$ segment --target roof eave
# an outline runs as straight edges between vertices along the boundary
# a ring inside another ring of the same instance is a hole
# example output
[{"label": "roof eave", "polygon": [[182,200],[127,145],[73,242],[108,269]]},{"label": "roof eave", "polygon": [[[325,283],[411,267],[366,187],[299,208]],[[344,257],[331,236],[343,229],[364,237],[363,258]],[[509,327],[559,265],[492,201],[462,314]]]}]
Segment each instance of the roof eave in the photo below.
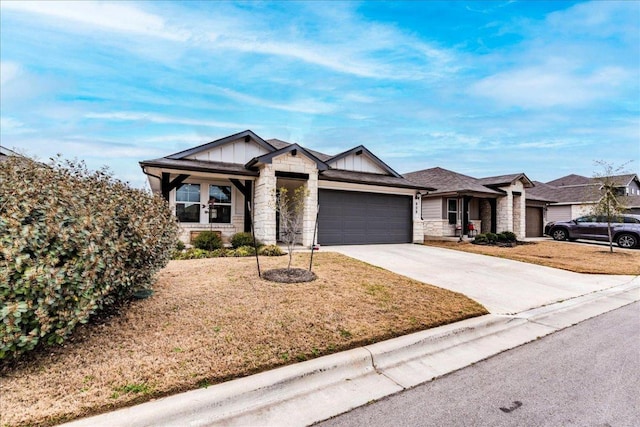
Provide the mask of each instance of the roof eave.
[{"label": "roof eave", "polygon": [[182,159],[186,157],[227,143],[231,141],[246,137],[255,142],[259,145],[271,152],[277,149],[249,129],[241,132],[206,143],[183,151],[166,156],[166,158],[174,160]]}]

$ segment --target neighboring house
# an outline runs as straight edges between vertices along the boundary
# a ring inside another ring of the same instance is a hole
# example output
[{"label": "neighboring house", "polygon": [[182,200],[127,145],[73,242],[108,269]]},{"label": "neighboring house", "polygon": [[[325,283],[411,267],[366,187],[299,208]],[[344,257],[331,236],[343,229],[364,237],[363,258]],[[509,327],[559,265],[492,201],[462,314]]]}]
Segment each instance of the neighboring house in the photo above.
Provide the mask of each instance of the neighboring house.
[{"label": "neighboring house", "polygon": [[9,156],[19,156],[21,155],[5,147],[1,146],[0,147],[0,161],[6,160],[5,159]]},{"label": "neighboring house", "polygon": [[[276,189],[284,187],[291,191],[300,186],[305,186],[309,193],[304,211],[304,224],[300,242],[304,247],[316,243],[324,245],[347,244],[422,242],[424,235],[420,213],[420,194],[431,188],[406,180],[362,145],[333,156],[306,149],[302,146],[274,139],[265,140],[249,130],[161,158],[139,162],[148,177],[152,190],[168,200],[181,225],[181,239],[189,243],[194,235],[204,230],[217,230],[227,239],[236,232],[250,231],[252,218],[256,237],[266,243],[277,243],[279,233],[279,223],[275,208]],[[315,242],[316,220],[318,225]]]},{"label": "neighboring house", "polygon": [[[600,183],[597,178],[592,178],[571,174],[545,183],[534,181],[535,187],[528,193],[535,197],[539,197],[555,201],[548,208],[546,221],[567,221],[591,213],[595,204],[600,198]],[[640,214],[640,180],[636,174],[625,174],[611,177],[616,184],[618,193],[621,201],[627,208],[629,213]]]},{"label": "neighboring house", "polygon": [[[526,191],[534,186],[524,173],[482,178],[480,179],[437,167],[404,174],[404,177],[418,185],[435,187],[435,190],[422,195],[422,217],[424,221],[425,236],[431,237],[454,236],[459,233],[468,234],[471,223],[476,231],[484,233],[510,231],[514,232],[520,239],[526,237],[527,206]],[[542,224],[540,224],[540,235],[542,235]],[[535,203],[545,203],[542,199]]]}]

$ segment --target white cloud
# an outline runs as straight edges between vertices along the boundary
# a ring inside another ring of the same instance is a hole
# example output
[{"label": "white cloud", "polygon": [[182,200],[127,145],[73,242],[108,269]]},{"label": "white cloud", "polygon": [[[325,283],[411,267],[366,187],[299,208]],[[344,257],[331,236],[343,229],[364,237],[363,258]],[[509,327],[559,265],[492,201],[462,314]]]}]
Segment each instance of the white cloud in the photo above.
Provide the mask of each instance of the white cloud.
[{"label": "white cloud", "polygon": [[618,67],[603,67],[588,74],[584,74],[563,65],[548,64],[543,66],[532,66],[498,73],[482,79],[471,87],[471,93],[494,100],[503,106],[514,106],[524,108],[546,108],[559,106],[572,107],[585,107],[601,99],[605,99],[611,96],[612,91],[628,80],[630,76],[628,72]]},{"label": "white cloud", "polygon": [[18,76],[21,72],[21,68],[19,64],[15,62],[9,61],[0,61],[0,86],[4,86],[4,85]]},{"label": "white cloud", "polygon": [[167,27],[165,20],[160,16],[144,12],[132,4],[123,2],[113,3],[90,1],[7,1],[1,3],[2,9],[40,15],[77,23],[99,29],[122,33],[131,33],[179,41],[187,40],[189,36],[188,32]]},{"label": "white cloud", "polygon": [[632,1],[591,1],[577,4],[567,9],[554,12],[546,17],[547,28],[552,31],[571,35],[582,34],[591,37],[608,37],[615,36],[638,39],[638,18],[640,14],[640,6],[638,2]]},{"label": "white cloud", "polygon": [[120,112],[96,113],[88,113],[83,117],[90,119],[110,120],[119,121],[143,121],[161,124],[176,124],[196,126],[200,126],[233,129],[246,128],[247,124],[244,123],[223,122],[211,120],[204,120],[176,117],[152,113],[144,113],[136,112],[122,111]]},{"label": "white cloud", "polygon": [[226,88],[210,86],[210,90],[223,95],[233,100],[238,101],[243,104],[255,105],[272,109],[276,109],[286,111],[313,114],[325,114],[333,112],[335,109],[334,105],[313,99],[298,99],[287,102],[276,102],[263,99]]},{"label": "white cloud", "polygon": [[24,126],[26,125],[20,121],[10,117],[0,117],[0,130],[3,135],[15,135],[34,132],[35,131]]}]

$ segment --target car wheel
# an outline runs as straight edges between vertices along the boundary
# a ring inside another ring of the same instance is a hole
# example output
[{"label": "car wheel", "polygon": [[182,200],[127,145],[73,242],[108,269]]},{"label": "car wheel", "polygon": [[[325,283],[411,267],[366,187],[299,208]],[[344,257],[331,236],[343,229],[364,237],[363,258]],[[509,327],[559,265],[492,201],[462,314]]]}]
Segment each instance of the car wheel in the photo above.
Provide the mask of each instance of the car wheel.
[{"label": "car wheel", "polygon": [[626,248],[633,248],[638,244],[638,240],[637,237],[631,234],[623,233],[625,234],[621,234],[617,237],[616,242],[619,247]]},{"label": "car wheel", "polygon": [[560,241],[565,240],[568,238],[568,234],[566,230],[561,228],[557,228],[559,229],[554,229],[552,232],[552,236],[554,240],[556,240]]}]

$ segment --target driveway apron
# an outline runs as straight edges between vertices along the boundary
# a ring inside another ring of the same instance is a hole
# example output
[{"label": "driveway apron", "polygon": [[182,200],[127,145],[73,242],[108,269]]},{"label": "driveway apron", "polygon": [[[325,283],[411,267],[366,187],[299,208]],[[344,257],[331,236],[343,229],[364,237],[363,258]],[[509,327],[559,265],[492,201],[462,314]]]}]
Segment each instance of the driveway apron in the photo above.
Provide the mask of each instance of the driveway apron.
[{"label": "driveway apron", "polygon": [[461,293],[481,303],[493,314],[514,314],[522,311],[635,281],[640,281],[640,276],[582,274],[516,261],[446,249],[412,244],[400,244],[396,245],[368,245],[334,246],[323,248],[323,250],[337,252],[410,278],[436,286]]}]

